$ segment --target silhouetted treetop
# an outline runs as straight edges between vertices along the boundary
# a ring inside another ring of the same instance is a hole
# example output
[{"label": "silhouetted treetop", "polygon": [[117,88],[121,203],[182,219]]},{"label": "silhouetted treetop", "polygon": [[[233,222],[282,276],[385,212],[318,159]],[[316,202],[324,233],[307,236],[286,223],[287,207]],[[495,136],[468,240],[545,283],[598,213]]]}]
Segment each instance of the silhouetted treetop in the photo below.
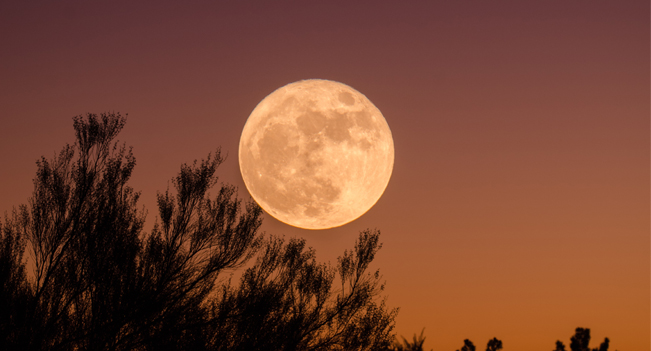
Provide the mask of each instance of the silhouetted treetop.
[{"label": "silhouetted treetop", "polygon": [[408,341],[406,338],[402,337],[402,343],[395,341],[392,350],[397,351],[423,351],[424,349],[425,336],[424,335],[424,328],[419,335],[414,334],[413,338],[413,342]]},{"label": "silhouetted treetop", "polygon": [[[609,339],[607,338],[601,343],[599,347],[591,349],[589,348],[590,336],[590,328],[576,328],[575,333],[570,340],[570,351],[607,351],[609,346]],[[560,341],[556,341],[556,347],[554,351],[565,351],[565,345]]]},{"label": "silhouetted treetop", "polygon": [[[476,349],[474,345],[469,339],[465,339],[464,342],[464,346],[459,350],[462,351],[475,351]],[[457,351],[459,351],[458,349]]]},{"label": "silhouetted treetop", "polygon": [[487,344],[486,351],[497,351],[502,349],[503,348],[502,341],[494,337],[493,339],[489,340]]},{"label": "silhouetted treetop", "polygon": [[[389,345],[396,311],[387,309],[379,295],[383,289],[379,272],[366,272],[380,246],[378,231],[362,231],[353,251],[345,251],[336,268],[317,263],[312,249],[305,248],[305,240],[264,237],[259,231],[263,211],[253,202],[241,203],[233,186],[220,185],[213,197],[208,192],[219,182],[215,172],[223,160],[219,150],[202,161],[182,165],[179,173],[172,181],[173,188],[157,195],[159,219],[150,233],[144,232],[145,212],[138,208],[139,195],[128,183],[136,163],[131,150],[114,141],[127,120],[118,113],[74,117],[76,143],[67,146],[51,160],[41,158],[38,162],[32,198],[0,223],[0,350],[375,350]],[[257,255],[255,263],[245,271],[239,284],[230,283],[223,274],[241,267]]]},{"label": "silhouetted treetop", "polygon": [[565,346],[561,341],[556,341],[556,349],[555,347],[554,351],[566,351]]}]

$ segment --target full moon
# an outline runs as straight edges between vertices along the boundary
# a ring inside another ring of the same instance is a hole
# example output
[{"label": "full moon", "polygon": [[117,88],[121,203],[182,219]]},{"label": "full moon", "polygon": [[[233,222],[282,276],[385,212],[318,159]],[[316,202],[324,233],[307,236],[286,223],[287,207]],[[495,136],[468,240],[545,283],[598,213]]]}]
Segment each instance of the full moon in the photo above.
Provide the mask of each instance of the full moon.
[{"label": "full moon", "polygon": [[239,146],[239,165],[244,182],[253,199],[269,214],[286,224],[307,229],[325,229],[341,226],[356,219],[368,211],[382,195],[390,179],[394,161],[394,146],[390,129],[381,112],[361,93],[347,85],[329,80],[309,79],[289,84],[276,90],[261,101],[252,112],[243,129]]}]

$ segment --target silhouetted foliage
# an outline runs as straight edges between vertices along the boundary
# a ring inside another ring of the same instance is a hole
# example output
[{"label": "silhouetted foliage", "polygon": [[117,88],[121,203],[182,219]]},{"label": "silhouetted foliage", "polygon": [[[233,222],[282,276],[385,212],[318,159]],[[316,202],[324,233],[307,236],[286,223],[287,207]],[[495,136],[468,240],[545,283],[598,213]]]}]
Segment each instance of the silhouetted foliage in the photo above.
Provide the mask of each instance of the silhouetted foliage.
[{"label": "silhouetted foliage", "polygon": [[[579,328],[581,327],[575,329],[575,334],[571,337],[570,346],[570,351],[607,351],[609,346],[609,339],[606,337],[599,347],[591,349],[589,348],[590,336],[590,328]],[[560,341],[556,341],[556,349],[553,351],[565,351],[565,345]]]},{"label": "silhouetted foliage", "polygon": [[[609,343],[610,340],[607,338],[602,342],[598,348],[591,349],[588,347],[590,339],[590,329],[584,328],[576,328],[575,333],[571,338],[571,351],[608,351]],[[402,342],[395,340],[392,346],[382,350],[397,351],[423,351],[425,338],[424,329],[419,336],[414,333],[413,342],[408,341],[406,338],[402,337]],[[486,347],[486,351],[496,351],[504,349],[502,341],[494,337],[493,339],[489,340]],[[464,341],[464,346],[459,351],[474,351],[476,348],[470,340],[466,339]],[[554,351],[566,351],[565,345],[560,341],[556,341],[556,346]]]},{"label": "silhouetted foliage", "polygon": [[[391,339],[390,331],[395,312],[387,313],[383,303],[375,304],[372,298],[383,288],[379,283],[379,271],[372,274],[365,273],[379,246],[377,232],[363,231],[353,251],[347,251],[339,260],[336,272],[332,267],[315,262],[315,252],[311,249],[305,249],[305,240],[291,239],[286,245],[282,239],[270,238],[255,265],[245,271],[240,287],[225,286],[219,304],[213,307],[212,314],[216,322],[212,327],[217,330],[217,335],[227,335],[229,342],[215,345],[216,349],[231,350],[329,350],[333,349],[356,350],[368,349],[377,350],[388,345]],[[334,290],[335,274],[341,284],[338,290]]]},{"label": "silhouetted foliage", "polygon": [[[173,181],[173,190],[158,195],[160,221],[149,234],[142,231],[146,213],[138,208],[139,194],[127,185],[136,163],[131,150],[113,141],[125,124],[125,118],[117,114],[90,115],[73,119],[77,143],[65,147],[53,160],[39,159],[32,198],[11,215],[0,228],[0,302],[0,349],[43,350],[373,350],[389,346],[396,311],[387,309],[377,298],[382,289],[379,272],[367,273],[369,265],[380,246],[378,231],[363,231],[352,251],[346,251],[335,267],[316,263],[313,249],[306,249],[304,240],[264,239],[258,231],[261,223],[261,210],[254,202],[242,204],[232,186],[221,185],[213,198],[207,192],[217,184],[216,169],[223,161],[219,151],[201,162],[183,166]],[[224,281],[222,274],[243,266],[259,252],[256,263],[245,271],[239,286]],[[28,266],[23,258],[26,246],[32,263]]]},{"label": "silhouetted foliage", "polygon": [[[474,345],[470,340],[466,339],[464,341],[464,346],[459,350],[462,351],[475,351],[476,349]],[[457,351],[459,351],[458,349]]]},{"label": "silhouetted foliage", "polygon": [[570,348],[573,351],[589,351],[590,331],[589,329],[577,328],[574,336],[571,337]]},{"label": "silhouetted foliage", "polygon": [[502,349],[503,348],[502,341],[494,337],[493,339],[489,340],[487,344],[486,351],[497,351]]},{"label": "silhouetted foliage", "polygon": [[21,261],[23,256],[25,245],[23,237],[12,228],[13,224],[7,218],[4,222],[8,223],[3,227],[0,223],[0,334],[0,340],[6,340],[6,343],[13,344],[17,342],[18,336],[15,331],[26,323],[25,319],[28,305],[29,289],[26,279],[25,268]]},{"label": "silhouetted foliage", "polygon": [[393,346],[393,350],[398,351],[424,351],[424,341],[425,343],[424,328],[420,335],[414,334],[413,338],[413,342],[408,341],[406,338],[402,337],[402,342],[395,341]]},{"label": "silhouetted foliage", "polygon": [[556,341],[556,349],[555,347],[554,351],[566,351],[565,346],[561,341]]}]

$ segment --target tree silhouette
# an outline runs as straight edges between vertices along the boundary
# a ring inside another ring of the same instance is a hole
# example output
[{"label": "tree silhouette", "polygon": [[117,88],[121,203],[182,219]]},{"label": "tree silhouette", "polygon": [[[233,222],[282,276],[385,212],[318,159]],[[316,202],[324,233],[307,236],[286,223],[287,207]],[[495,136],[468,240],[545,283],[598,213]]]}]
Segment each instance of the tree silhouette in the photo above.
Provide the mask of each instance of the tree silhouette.
[{"label": "tree silhouette", "polygon": [[12,223],[5,219],[7,223],[4,228],[0,222],[0,341],[3,340],[8,344],[16,344],[19,336],[15,331],[25,324],[26,313],[29,295],[29,287],[26,280],[26,274],[22,259],[25,248],[25,243],[21,236],[15,232],[15,228],[12,228]]},{"label": "tree silhouette", "polygon": [[402,343],[396,341],[393,346],[393,350],[398,351],[424,351],[423,347],[425,339],[424,332],[423,328],[420,335],[414,334],[413,338],[413,342],[408,341],[406,338],[402,337]]},{"label": "tree silhouette", "polygon": [[[465,339],[464,342],[464,346],[459,350],[462,351],[475,351],[476,349],[474,345],[469,339]],[[457,351],[459,351],[458,349]]]},{"label": "tree silhouette", "polygon": [[212,311],[215,320],[221,322],[214,325],[218,335],[227,335],[229,341],[215,348],[226,350],[328,350],[341,348],[345,350],[358,350],[363,349],[378,350],[389,345],[391,325],[395,312],[386,313],[384,303],[376,304],[371,299],[382,287],[379,283],[379,271],[372,274],[364,273],[379,248],[377,232],[363,231],[353,251],[347,251],[339,260],[336,272],[341,285],[335,294],[334,289],[335,271],[330,267],[316,262],[313,249],[305,250],[305,240],[291,239],[286,246],[280,238],[270,238],[254,266],[245,271],[240,287],[225,286],[219,305],[215,305]]},{"label": "tree silhouette", "polygon": [[[591,349],[589,348],[590,336],[590,328],[582,328],[580,327],[575,329],[575,334],[571,337],[570,346],[570,351],[607,351],[609,346],[609,339],[606,337],[599,347]],[[565,346],[560,340],[556,342],[556,347],[555,351],[565,351]]]},{"label": "tree silhouette", "polygon": [[493,339],[489,340],[487,344],[486,351],[498,351],[502,349],[503,348],[502,341],[494,337]]},{"label": "tree silhouette", "polygon": [[[136,163],[131,151],[114,140],[127,121],[121,115],[113,113],[74,118],[75,144],[66,146],[53,160],[39,159],[32,198],[8,217],[0,228],[0,349],[41,350],[320,350],[331,349],[364,350],[379,349],[389,345],[396,311],[387,309],[377,298],[383,288],[379,272],[367,273],[369,265],[380,246],[378,231],[363,231],[352,251],[344,252],[336,268],[316,263],[312,249],[306,249],[303,240],[264,239],[260,233],[261,209],[253,202],[242,204],[232,186],[221,185],[216,196],[212,197],[207,192],[217,184],[216,168],[224,161],[219,152],[200,162],[183,166],[172,182],[174,188],[158,195],[159,221],[149,234],[142,231],[146,213],[138,208],[139,194],[127,185]],[[224,273],[243,266],[259,252],[256,263],[245,271],[239,285],[224,281]],[[32,260],[28,266],[23,257],[26,247]]]},{"label": "tree silhouette", "polygon": [[573,351],[590,351],[589,347],[588,347],[590,339],[590,330],[582,328],[577,328],[574,336],[571,337],[570,349]]},{"label": "tree silhouette", "polygon": [[565,346],[561,341],[556,341],[556,349],[555,347],[554,351],[566,351]]}]

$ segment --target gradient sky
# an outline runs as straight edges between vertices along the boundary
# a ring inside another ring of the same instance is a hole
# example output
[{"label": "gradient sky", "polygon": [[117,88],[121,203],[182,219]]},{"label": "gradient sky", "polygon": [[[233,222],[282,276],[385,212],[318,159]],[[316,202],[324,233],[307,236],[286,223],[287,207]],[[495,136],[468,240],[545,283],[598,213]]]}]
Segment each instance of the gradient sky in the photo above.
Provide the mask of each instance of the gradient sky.
[{"label": "gradient sky", "polygon": [[221,180],[238,186],[240,197],[249,198],[236,162],[239,137],[247,118],[258,102],[278,87],[301,79],[320,78],[343,82],[365,94],[380,109],[392,130],[396,150],[393,176],[383,197],[366,215],[343,227],[316,232],[290,227],[265,214],[263,229],[270,234],[304,237],[316,250],[318,259],[336,264],[336,257],[352,247],[360,229],[380,228],[384,245],[374,264],[387,280],[387,305],[400,308],[396,332],[409,337],[425,328],[427,350],[456,350],[469,337],[482,351],[490,337],[502,338],[506,350],[552,350],[557,338],[568,344],[575,327],[591,327],[594,345],[608,335],[613,350],[650,350],[649,133],[649,2],[645,0],[452,1],[9,1],[0,2],[0,212],[9,212],[31,195],[36,158],[51,157],[73,139],[72,116],[110,111],[130,114],[120,139],[133,147],[138,161],[131,185],[141,192],[150,225],[156,220],[155,192],[165,190],[182,163],[200,159],[219,147],[229,156],[220,169]]}]

